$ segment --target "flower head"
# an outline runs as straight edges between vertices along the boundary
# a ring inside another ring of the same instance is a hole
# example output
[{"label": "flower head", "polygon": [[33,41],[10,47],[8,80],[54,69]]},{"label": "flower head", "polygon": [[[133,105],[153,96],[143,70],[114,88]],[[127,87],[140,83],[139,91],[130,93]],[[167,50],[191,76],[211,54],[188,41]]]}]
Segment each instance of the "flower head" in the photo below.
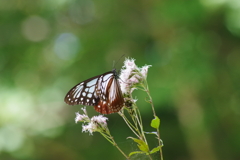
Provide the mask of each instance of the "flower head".
[{"label": "flower head", "polygon": [[132,70],[137,69],[138,68],[135,63],[135,59],[131,58],[126,58],[125,62],[124,60],[124,65],[127,69]]},{"label": "flower head", "polygon": [[84,122],[89,121],[89,117],[85,114],[81,114],[78,112],[76,112],[75,122],[77,123],[78,122]]},{"label": "flower head", "polygon": [[86,107],[84,107],[80,109],[85,113],[83,114],[87,115]]},{"label": "flower head", "polygon": [[82,128],[82,132],[89,132],[92,136],[93,132],[99,131],[100,133],[102,130],[106,130],[107,128],[107,124],[106,120],[109,118],[102,116],[104,115],[99,115],[97,116],[93,116],[90,121],[87,125],[83,125]]},{"label": "flower head", "polygon": [[86,125],[83,125],[82,128],[82,132],[89,132],[91,136],[93,133],[93,132],[97,131],[97,125],[95,123],[91,122]]},{"label": "flower head", "polygon": [[108,118],[103,116],[104,115],[97,115],[99,116],[95,116],[91,118],[91,121],[102,125],[106,126],[107,124],[106,120],[108,120]]},{"label": "flower head", "polygon": [[126,60],[124,62],[124,66],[122,67],[120,76],[119,76],[122,81],[120,81],[120,83],[121,89],[123,93],[128,94],[132,92],[132,91],[137,88],[133,85],[140,83],[144,80],[146,80],[148,69],[150,66],[151,65],[146,65],[141,68],[137,67],[134,59],[126,58]]},{"label": "flower head", "polygon": [[141,73],[144,79],[145,78],[146,79],[147,78],[148,68],[152,66],[150,65],[146,65],[141,68]]}]

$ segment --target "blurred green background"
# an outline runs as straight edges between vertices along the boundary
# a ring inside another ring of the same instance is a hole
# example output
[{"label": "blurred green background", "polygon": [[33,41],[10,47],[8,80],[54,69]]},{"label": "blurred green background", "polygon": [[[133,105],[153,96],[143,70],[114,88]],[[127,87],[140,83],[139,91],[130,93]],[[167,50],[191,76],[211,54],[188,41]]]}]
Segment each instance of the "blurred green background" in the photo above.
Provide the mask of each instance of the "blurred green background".
[{"label": "blurred green background", "polygon": [[[240,160],[240,154],[240,43],[240,0],[141,0],[137,1],[125,0],[22,0],[0,0],[0,160],[93,160],[97,159],[114,160],[123,160],[124,158],[113,146],[97,133],[90,137],[88,133],[82,133],[82,126],[74,122],[75,112],[80,111],[80,106],[69,106],[64,103],[63,99],[68,90],[76,84],[90,77],[112,70],[113,62],[118,60],[122,56],[135,58],[137,66],[151,65],[148,76],[148,82],[157,113],[161,120],[161,137],[164,143],[163,152],[165,160]],[[125,137],[133,136],[118,114],[107,115],[110,131],[120,146],[128,153],[137,150],[137,145]],[[153,131],[149,126],[152,116],[150,106],[144,102],[146,94],[138,90],[134,94],[139,99],[138,103],[147,131]],[[99,114],[91,107],[86,107],[91,116]],[[124,59],[122,58],[116,66],[119,71]],[[150,146],[155,147],[158,143],[153,139]],[[142,159],[138,156],[133,159]]]}]

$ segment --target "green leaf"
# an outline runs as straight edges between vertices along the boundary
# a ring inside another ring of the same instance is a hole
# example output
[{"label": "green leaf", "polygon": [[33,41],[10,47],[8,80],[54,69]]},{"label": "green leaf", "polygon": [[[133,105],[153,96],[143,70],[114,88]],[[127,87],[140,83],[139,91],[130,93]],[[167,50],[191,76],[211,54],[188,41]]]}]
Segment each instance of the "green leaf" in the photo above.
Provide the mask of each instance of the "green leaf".
[{"label": "green leaf", "polygon": [[142,151],[147,154],[149,153],[149,148],[147,144],[142,140],[135,138],[131,137],[127,137],[130,138],[135,141],[138,145],[138,148]]},{"label": "green leaf", "polygon": [[160,124],[160,120],[156,115],[155,117],[151,122],[151,127],[155,128],[155,129],[159,128]]},{"label": "green leaf", "polygon": [[129,155],[129,157],[135,154],[145,154],[145,152],[139,151],[133,151],[135,152],[131,152]]},{"label": "green leaf", "polygon": [[153,148],[150,152],[150,154],[152,154],[160,150],[160,146]]}]

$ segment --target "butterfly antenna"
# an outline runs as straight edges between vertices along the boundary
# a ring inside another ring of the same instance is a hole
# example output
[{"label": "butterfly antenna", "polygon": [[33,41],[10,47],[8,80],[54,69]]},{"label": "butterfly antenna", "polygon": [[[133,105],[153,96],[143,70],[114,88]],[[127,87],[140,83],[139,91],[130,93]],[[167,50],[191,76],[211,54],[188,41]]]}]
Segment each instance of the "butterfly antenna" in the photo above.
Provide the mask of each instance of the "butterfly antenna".
[{"label": "butterfly antenna", "polygon": [[[115,68],[116,65],[122,57],[126,55],[124,54],[119,58],[118,61],[115,63],[115,61],[113,62],[113,68]],[[115,64],[114,63],[115,63]]]},{"label": "butterfly antenna", "polygon": [[113,61],[113,65],[112,67],[113,69],[115,65],[115,61]]}]

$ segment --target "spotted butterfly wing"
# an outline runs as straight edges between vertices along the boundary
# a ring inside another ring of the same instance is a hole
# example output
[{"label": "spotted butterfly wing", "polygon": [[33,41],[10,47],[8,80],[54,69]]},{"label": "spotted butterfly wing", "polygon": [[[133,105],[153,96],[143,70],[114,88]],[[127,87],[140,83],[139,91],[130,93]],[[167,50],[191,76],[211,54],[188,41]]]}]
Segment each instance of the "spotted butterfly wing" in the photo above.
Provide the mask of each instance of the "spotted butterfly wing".
[{"label": "spotted butterfly wing", "polygon": [[120,87],[120,85],[117,78],[117,74],[115,70],[109,72],[107,72],[103,74],[93,77],[82,82],[73,87],[67,94],[64,99],[67,104],[72,105],[76,105],[80,104],[83,105],[94,106],[94,109],[98,112],[102,113],[103,114],[108,114],[118,112],[122,107],[124,103],[124,101]]}]

